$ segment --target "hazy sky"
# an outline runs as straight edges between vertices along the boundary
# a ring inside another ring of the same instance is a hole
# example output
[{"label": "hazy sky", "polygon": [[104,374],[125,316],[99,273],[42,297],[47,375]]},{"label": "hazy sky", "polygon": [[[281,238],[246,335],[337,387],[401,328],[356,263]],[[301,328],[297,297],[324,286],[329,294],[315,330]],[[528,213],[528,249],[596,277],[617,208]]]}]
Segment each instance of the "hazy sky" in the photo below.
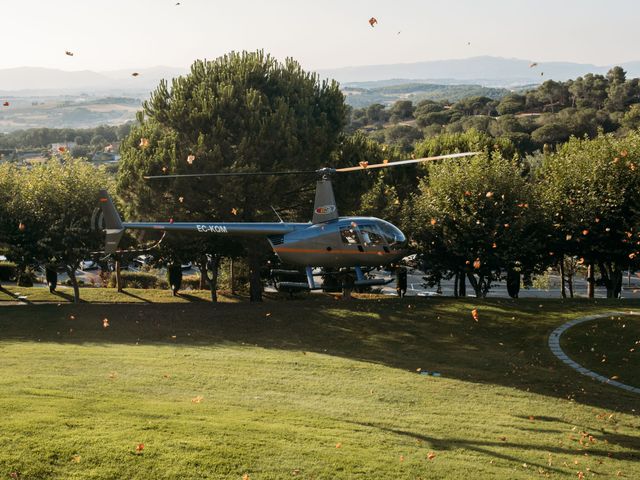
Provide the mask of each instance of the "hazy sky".
[{"label": "hazy sky", "polygon": [[[0,67],[39,66],[73,70],[102,70],[133,69],[159,65],[186,67],[196,58],[214,58],[231,50],[253,50],[261,48],[279,58],[292,56],[309,69],[371,64],[396,63],[490,55],[540,61],[563,60],[605,65],[640,59],[638,29],[640,1],[634,0],[346,0],[179,0],[146,0],[0,0],[2,23],[0,30]],[[372,29],[367,22],[372,15],[380,22]],[[65,56],[65,49],[74,52],[74,57]]]}]

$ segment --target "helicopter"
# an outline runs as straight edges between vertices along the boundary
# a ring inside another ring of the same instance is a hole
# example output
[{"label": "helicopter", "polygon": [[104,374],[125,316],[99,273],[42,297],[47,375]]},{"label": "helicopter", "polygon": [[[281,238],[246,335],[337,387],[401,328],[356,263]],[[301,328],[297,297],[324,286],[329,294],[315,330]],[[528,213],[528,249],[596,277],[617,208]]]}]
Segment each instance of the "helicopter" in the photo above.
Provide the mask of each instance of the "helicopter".
[{"label": "helicopter", "polygon": [[[332,177],[337,174],[398,166],[423,162],[472,156],[479,152],[460,153],[374,164],[363,162],[356,166],[341,168],[324,168],[308,171],[217,173],[145,176],[147,180],[187,177],[283,175],[314,173],[318,175],[312,220],[306,223],[278,222],[144,222],[123,223],[107,191],[101,189],[99,199],[106,229],[105,254],[116,254],[120,240],[127,229],[165,232],[184,232],[213,235],[266,237],[273,251],[284,264],[304,267],[307,282],[279,282],[278,288],[306,290],[319,290],[314,279],[313,267],[334,269],[353,268],[356,277],[354,283],[356,287],[383,285],[389,282],[383,279],[370,279],[365,277],[365,269],[388,265],[397,261],[409,254],[407,238],[401,230],[386,220],[374,217],[340,217],[333,192]],[[276,273],[300,273],[296,271],[280,270]]]}]

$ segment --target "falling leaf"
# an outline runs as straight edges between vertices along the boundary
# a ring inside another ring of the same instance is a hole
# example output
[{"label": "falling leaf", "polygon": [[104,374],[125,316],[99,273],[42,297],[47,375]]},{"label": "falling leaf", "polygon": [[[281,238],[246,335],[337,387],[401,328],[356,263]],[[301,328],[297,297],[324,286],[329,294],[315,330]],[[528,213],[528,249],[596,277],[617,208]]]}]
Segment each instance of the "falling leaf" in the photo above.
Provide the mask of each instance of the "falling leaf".
[{"label": "falling leaf", "polygon": [[7,101],[5,101],[3,104],[3,106],[7,107],[11,104]]},{"label": "falling leaf", "polygon": [[337,443],[335,447],[336,449],[340,449],[342,446],[343,445],[339,442],[340,443]]},{"label": "falling leaf", "polygon": [[567,234],[565,238],[566,238],[567,241],[570,241],[572,239],[572,235],[571,234]]},{"label": "falling leaf", "polygon": [[434,224],[435,226],[437,222],[435,218],[432,218],[430,222],[433,227]]},{"label": "falling leaf", "polygon": [[464,194],[466,196],[471,196],[471,192],[469,191],[465,191]]},{"label": "falling leaf", "polygon": [[68,56],[74,56],[74,53],[70,51],[65,51],[65,54]]},{"label": "falling leaf", "polygon": [[179,202],[182,203],[184,202],[184,197],[182,196],[181,195],[178,199]]},{"label": "falling leaf", "polygon": [[404,455],[400,455],[399,460],[401,463],[404,462]]},{"label": "falling leaf", "polygon": [[269,317],[273,314],[270,313],[267,313],[266,312],[265,317]]},{"label": "falling leaf", "polygon": [[490,191],[486,193],[486,198],[492,198],[494,194],[492,193],[494,192],[490,192]]},{"label": "falling leaf", "polygon": [[114,379],[117,378],[117,372],[110,372],[108,376],[110,379]]},{"label": "falling leaf", "polygon": [[497,244],[494,242],[493,241],[492,248],[496,249],[494,248],[497,248]]},{"label": "falling leaf", "polygon": [[105,329],[109,327],[110,326],[109,321],[107,318],[104,318],[103,321],[103,328],[105,328]]},{"label": "falling leaf", "polygon": [[369,20],[369,23],[372,28],[374,27],[374,25],[378,23],[377,19],[375,17],[371,17]]},{"label": "falling leaf", "polygon": [[589,230],[588,229],[584,229],[582,232],[583,235],[585,236],[589,234]]},{"label": "falling leaf", "polygon": [[361,161],[360,163],[359,161],[359,166],[362,168],[366,169],[368,167],[369,163],[368,161]]},{"label": "falling leaf", "polygon": [[479,316],[478,311],[475,307],[471,312],[472,316],[474,320],[474,321],[478,322],[479,320]]},{"label": "falling leaf", "polygon": [[144,148],[148,147],[149,145],[149,141],[148,139],[143,137],[144,138],[141,138],[139,143],[139,147]]},{"label": "falling leaf", "polygon": [[238,214],[238,210],[236,208],[232,208],[231,211],[231,212],[233,215],[237,215]]},{"label": "falling leaf", "polygon": [[529,66],[531,68],[533,68],[539,65],[538,64],[537,62],[532,62]]},{"label": "falling leaf", "polygon": [[479,258],[476,258],[473,264],[474,269],[480,269],[481,265],[481,262]]},{"label": "falling leaf", "polygon": [[427,459],[429,460],[433,460],[436,456],[436,454],[432,451],[430,451],[427,455]]},{"label": "falling leaf", "polygon": [[71,320],[75,320],[77,318],[73,315],[69,315],[69,319]]},{"label": "falling leaf", "polygon": [[60,153],[64,153],[66,151],[66,147],[62,146],[58,147],[57,149]]},{"label": "falling leaf", "polygon": [[242,480],[250,480],[250,477],[248,473],[244,473],[246,474],[243,474]]},{"label": "falling leaf", "polygon": [[140,75],[138,72],[133,72],[131,75],[134,77],[136,77]]},{"label": "falling leaf", "polygon": [[187,156],[187,163],[191,166],[196,159],[195,155],[191,154]]},{"label": "falling leaf", "polygon": [[389,160],[387,159],[383,159],[382,163],[384,164],[388,164],[389,162]]},{"label": "falling leaf", "polygon": [[191,399],[191,402],[195,404],[197,404],[201,403],[204,397],[199,395]]},{"label": "falling leaf", "polygon": [[21,231],[22,232],[26,230],[26,225],[22,222],[20,222],[18,226],[19,231]]},{"label": "falling leaf", "polygon": [[142,443],[140,443],[136,445],[135,449],[136,453],[141,453],[144,449],[144,444]]}]

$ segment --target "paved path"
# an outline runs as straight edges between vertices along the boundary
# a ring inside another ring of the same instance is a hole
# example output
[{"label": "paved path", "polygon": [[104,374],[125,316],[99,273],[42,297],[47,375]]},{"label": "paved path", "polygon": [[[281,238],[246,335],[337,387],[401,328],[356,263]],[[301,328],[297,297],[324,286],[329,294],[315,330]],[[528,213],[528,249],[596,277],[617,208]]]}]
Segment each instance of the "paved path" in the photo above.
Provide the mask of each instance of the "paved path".
[{"label": "paved path", "polygon": [[635,393],[640,394],[640,388],[633,387],[601,375],[587,369],[570,358],[563,351],[560,346],[560,337],[565,331],[574,326],[585,322],[612,316],[638,315],[640,313],[628,311],[626,312],[614,311],[578,318],[563,324],[552,332],[549,337],[548,344],[552,352],[556,357],[569,366],[580,373],[601,382]]}]

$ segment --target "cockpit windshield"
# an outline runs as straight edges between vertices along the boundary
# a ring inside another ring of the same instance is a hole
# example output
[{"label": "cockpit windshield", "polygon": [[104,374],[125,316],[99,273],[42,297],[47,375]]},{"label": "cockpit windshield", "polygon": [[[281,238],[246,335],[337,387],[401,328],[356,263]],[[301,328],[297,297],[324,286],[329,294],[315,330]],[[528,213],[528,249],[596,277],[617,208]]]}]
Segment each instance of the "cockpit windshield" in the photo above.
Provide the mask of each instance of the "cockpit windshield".
[{"label": "cockpit windshield", "polygon": [[396,227],[390,223],[380,219],[377,223],[389,246],[395,249],[399,249],[404,248],[407,244],[406,238],[402,232]]}]

